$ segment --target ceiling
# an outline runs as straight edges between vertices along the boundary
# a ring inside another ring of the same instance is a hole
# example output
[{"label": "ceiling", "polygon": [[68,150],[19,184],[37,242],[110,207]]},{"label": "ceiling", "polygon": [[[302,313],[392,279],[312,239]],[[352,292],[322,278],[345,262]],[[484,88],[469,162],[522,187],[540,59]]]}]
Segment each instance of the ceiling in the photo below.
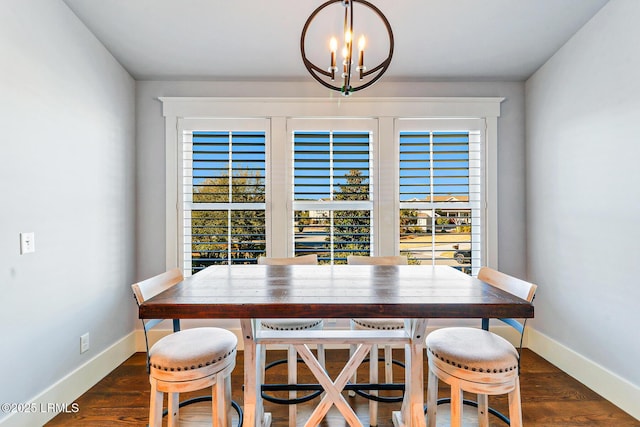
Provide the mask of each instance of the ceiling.
[{"label": "ceiling", "polygon": [[[302,80],[311,79],[302,63],[300,51],[300,35],[306,19],[325,0],[63,0],[136,80],[194,80]],[[393,30],[395,45],[393,60],[384,78],[395,81],[434,80],[496,80],[521,81],[529,77],[609,0],[369,0],[385,14]],[[369,65],[389,47],[384,32],[374,24],[368,9],[359,13],[355,2],[354,15],[354,32],[358,33],[358,17],[363,26],[368,25],[366,57]],[[318,30],[318,43],[307,42],[308,57],[322,67],[329,66],[329,28],[324,35],[323,24],[313,23]],[[331,9],[341,10],[339,2],[318,16],[332,17]],[[339,33],[342,18],[338,17],[336,27]],[[376,47],[384,46],[378,54]]]}]

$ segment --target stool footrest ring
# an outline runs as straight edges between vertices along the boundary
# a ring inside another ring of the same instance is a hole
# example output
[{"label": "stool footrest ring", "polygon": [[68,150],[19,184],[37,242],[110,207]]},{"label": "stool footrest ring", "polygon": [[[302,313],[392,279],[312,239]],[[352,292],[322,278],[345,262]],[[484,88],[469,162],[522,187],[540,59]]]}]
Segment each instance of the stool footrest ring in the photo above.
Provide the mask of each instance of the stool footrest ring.
[{"label": "stool footrest ring", "polygon": [[[192,398],[179,402],[178,408],[181,408],[191,404],[203,402],[212,401],[212,395],[206,396],[200,396]],[[238,415],[239,418],[237,426],[242,427],[243,421],[243,413],[242,409],[238,403],[232,400],[231,405]],[[164,418],[168,413],[168,409],[165,409],[162,414]]]},{"label": "stool footrest ring", "polygon": [[[506,416],[493,408],[489,407],[488,410],[489,413],[495,416],[508,425],[510,425],[510,419]],[[463,405],[473,406],[477,408],[478,404],[476,401],[471,400],[467,399],[463,399]],[[439,405],[443,404],[447,404],[451,402],[451,398],[439,398],[436,404]],[[424,405],[424,413],[427,414],[427,405]]]}]

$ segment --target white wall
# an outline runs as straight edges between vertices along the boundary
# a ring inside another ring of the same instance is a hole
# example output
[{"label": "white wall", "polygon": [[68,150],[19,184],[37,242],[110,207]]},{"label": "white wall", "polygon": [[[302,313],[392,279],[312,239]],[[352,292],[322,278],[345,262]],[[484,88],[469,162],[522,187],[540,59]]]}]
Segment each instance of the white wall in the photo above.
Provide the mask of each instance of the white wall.
[{"label": "white wall", "polygon": [[537,72],[526,82],[526,110],[527,226],[529,279],[539,284],[536,300],[536,316],[532,324],[536,330],[628,382],[635,395],[627,398],[638,414],[638,400],[640,393],[640,335],[637,331],[640,320],[640,269],[638,261],[640,236],[640,175],[639,171],[640,147],[640,25],[640,3],[636,0],[612,0]]},{"label": "white wall", "polygon": [[[275,97],[333,97],[337,103],[343,99],[341,95],[324,88],[316,82],[225,82],[205,81],[197,82],[143,81],[137,83],[137,162],[139,202],[138,207],[138,271],[141,277],[147,277],[163,271],[165,267],[165,156],[164,144],[165,130],[159,96]],[[396,97],[493,96],[506,98],[501,107],[501,115],[498,119],[499,208],[499,266],[506,271],[521,277],[525,275],[524,170],[524,84],[511,82],[403,83],[386,82],[382,81],[370,88],[351,96],[358,97]]]},{"label": "white wall", "polygon": [[[130,289],[135,267],[135,188],[134,183],[135,139],[135,82],[60,0],[3,0],[0,9],[0,287],[0,322],[2,326],[0,350],[0,402],[26,403],[132,331],[134,327],[136,309]],[[19,232],[35,232],[36,253],[19,255]],[[90,351],[80,355],[79,336],[90,332]],[[37,425],[32,421],[18,421],[24,415],[14,415],[15,425]],[[2,412],[0,423],[8,414]]]}]

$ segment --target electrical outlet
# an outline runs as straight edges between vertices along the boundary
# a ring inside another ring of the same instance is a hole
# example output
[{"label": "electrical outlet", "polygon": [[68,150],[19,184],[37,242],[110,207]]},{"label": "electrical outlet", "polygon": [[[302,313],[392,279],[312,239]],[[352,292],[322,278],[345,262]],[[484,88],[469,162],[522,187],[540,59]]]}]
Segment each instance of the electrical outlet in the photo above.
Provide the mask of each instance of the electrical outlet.
[{"label": "electrical outlet", "polygon": [[31,253],[35,252],[35,232],[27,232],[25,233],[20,233],[20,253],[23,254]]},{"label": "electrical outlet", "polygon": [[90,346],[90,344],[89,333],[84,333],[80,338],[80,353],[83,353],[89,350]]}]

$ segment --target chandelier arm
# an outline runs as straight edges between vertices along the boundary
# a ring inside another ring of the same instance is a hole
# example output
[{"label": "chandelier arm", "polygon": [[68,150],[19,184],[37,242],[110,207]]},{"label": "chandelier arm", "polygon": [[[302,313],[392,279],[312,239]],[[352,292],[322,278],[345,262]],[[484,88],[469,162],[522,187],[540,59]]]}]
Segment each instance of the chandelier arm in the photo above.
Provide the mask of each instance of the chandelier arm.
[{"label": "chandelier arm", "polygon": [[383,68],[385,68],[380,75],[384,73],[390,64],[393,55],[394,49],[394,38],[390,23],[389,22],[384,15],[381,10],[376,7],[376,6],[365,0],[351,0],[353,1],[362,3],[372,9],[381,19],[387,30],[389,38],[389,52],[387,57],[382,63],[375,67],[369,70],[363,72],[363,77],[370,75]]},{"label": "chandelier arm", "polygon": [[319,73],[325,76],[330,77],[331,77],[331,73],[318,67],[309,60],[307,58],[303,58],[303,62],[308,66],[308,70],[310,68]]},{"label": "chandelier arm", "polygon": [[305,50],[304,43],[306,36],[307,31],[312,21],[319,12],[326,7],[331,4],[337,1],[343,1],[341,0],[328,0],[314,11],[309,17],[305,23],[302,33],[300,41],[300,45],[302,57],[304,62],[305,66],[312,76],[319,82],[332,89],[334,89],[334,86],[327,84],[313,73],[312,74],[311,69],[319,73],[328,77],[331,77],[331,73],[320,68],[307,59]]},{"label": "chandelier arm", "polygon": [[373,74],[379,70],[383,68],[386,70],[391,62],[389,58],[382,63],[371,69],[363,72],[363,77],[369,76],[369,75]]},{"label": "chandelier arm", "polygon": [[321,79],[316,75],[312,73],[311,72],[312,77],[318,82],[322,85],[328,88],[336,91],[340,91],[342,90],[341,87],[335,86]]},{"label": "chandelier arm", "polygon": [[347,15],[349,15],[348,24],[349,39],[348,44],[347,58],[345,58],[346,64],[346,76],[342,90],[347,95],[351,90],[351,76],[353,57],[353,2],[350,0],[345,0],[346,9],[345,10],[345,33],[347,29]]}]

